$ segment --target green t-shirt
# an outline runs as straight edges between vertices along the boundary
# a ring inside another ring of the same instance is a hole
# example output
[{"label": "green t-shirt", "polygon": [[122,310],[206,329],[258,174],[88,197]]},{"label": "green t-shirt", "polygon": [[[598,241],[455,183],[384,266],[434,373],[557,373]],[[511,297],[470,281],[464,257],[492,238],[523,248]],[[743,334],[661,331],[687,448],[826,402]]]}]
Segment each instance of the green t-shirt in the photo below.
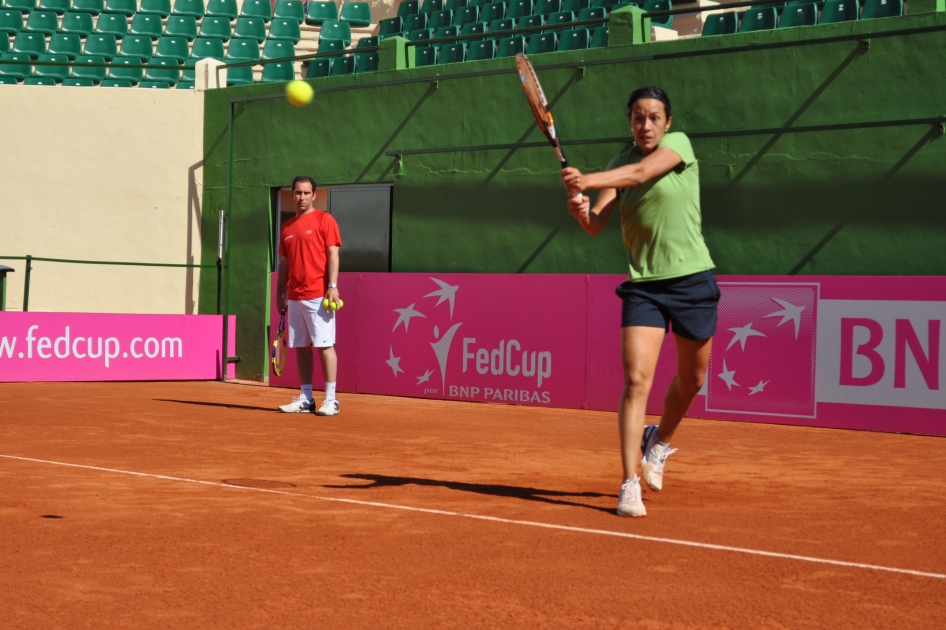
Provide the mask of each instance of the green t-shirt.
[{"label": "green t-shirt", "polygon": [[[698,164],[689,140],[684,133],[667,133],[657,148],[669,148],[681,156],[682,162],[671,171],[640,186],[621,190],[619,201],[624,242],[628,253],[630,281],[648,281],[680,277],[711,269],[714,265],[701,233],[701,219]],[[644,158],[637,148],[619,154],[608,164],[608,170],[639,162]]]}]

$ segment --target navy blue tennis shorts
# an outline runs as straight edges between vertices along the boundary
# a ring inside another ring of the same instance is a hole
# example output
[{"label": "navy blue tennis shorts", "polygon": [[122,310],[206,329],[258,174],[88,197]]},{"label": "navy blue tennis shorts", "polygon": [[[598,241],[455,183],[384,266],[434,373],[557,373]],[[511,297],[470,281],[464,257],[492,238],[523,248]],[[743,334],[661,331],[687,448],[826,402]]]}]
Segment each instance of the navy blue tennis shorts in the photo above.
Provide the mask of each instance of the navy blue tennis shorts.
[{"label": "navy blue tennis shorts", "polygon": [[639,326],[662,328],[666,331],[671,323],[673,333],[690,340],[701,340],[710,338],[715,334],[717,323],[717,308],[720,297],[720,291],[713,270],[708,270],[682,277],[653,281],[625,282],[617,287],[616,293],[622,300],[622,327]]}]

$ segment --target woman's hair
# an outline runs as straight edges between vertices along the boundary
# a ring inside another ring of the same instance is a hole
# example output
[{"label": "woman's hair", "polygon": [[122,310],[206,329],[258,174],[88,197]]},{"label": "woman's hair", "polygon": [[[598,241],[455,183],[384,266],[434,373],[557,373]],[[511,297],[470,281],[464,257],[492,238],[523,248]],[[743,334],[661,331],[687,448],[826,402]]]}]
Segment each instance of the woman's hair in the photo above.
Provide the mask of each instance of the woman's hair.
[{"label": "woman's hair", "polygon": [[629,116],[634,104],[637,100],[646,99],[653,99],[658,100],[663,103],[665,110],[665,114],[668,119],[672,117],[670,100],[666,92],[661,88],[657,86],[646,86],[634,90],[631,94],[627,106]]}]

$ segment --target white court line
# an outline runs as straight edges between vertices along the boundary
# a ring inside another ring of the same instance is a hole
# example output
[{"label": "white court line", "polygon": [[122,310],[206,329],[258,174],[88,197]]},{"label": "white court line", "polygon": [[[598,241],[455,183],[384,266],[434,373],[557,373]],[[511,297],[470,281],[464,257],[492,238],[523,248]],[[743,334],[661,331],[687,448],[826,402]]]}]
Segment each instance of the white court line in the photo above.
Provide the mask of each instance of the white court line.
[{"label": "white court line", "polygon": [[455,512],[442,510],[332,497],[323,497],[268,489],[239,486],[222,483],[155,474],[8,455],[0,455],[0,458],[76,468],[135,476],[265,493],[333,502],[465,518],[508,524],[572,532],[610,536],[713,550],[845,567],[872,570],[938,579],[946,579],[946,574],[942,574],[890,567],[750,549],[613,531],[578,527]]}]

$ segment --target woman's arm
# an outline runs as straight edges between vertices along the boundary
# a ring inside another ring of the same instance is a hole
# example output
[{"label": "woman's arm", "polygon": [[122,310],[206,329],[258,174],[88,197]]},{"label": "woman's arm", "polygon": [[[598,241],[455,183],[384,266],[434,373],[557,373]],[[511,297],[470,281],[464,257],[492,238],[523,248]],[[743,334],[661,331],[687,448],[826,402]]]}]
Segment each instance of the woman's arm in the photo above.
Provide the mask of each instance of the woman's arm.
[{"label": "woman's arm", "polygon": [[674,150],[667,148],[659,148],[636,164],[630,164],[611,170],[589,174],[584,174],[574,168],[567,168],[562,171],[562,178],[570,195],[574,196],[578,192],[586,190],[596,190],[630,188],[639,186],[650,180],[661,176],[669,172],[682,162],[682,158]]},{"label": "woman's arm", "polygon": [[593,236],[598,234],[604,229],[617,201],[617,191],[613,189],[604,189],[599,193],[594,207],[590,207],[590,198],[583,195],[571,197],[568,202],[568,212],[576,218],[583,229]]}]

